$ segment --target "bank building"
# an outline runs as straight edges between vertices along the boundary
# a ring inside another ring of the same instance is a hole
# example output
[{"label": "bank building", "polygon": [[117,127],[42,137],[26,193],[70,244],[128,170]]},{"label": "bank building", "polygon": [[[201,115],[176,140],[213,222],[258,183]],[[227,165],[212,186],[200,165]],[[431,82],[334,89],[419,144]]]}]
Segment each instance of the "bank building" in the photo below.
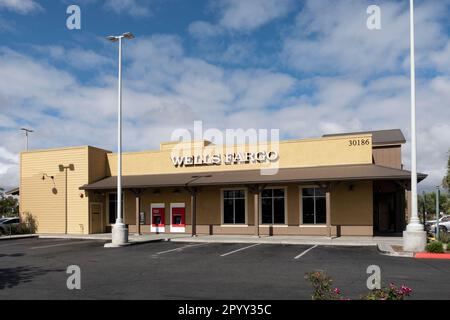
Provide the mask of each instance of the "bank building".
[{"label": "bank building", "polygon": [[[222,235],[278,235],[361,236],[400,234],[405,228],[410,211],[410,172],[403,168],[401,152],[405,139],[401,131],[395,129],[377,131],[327,135],[312,139],[280,141],[276,146],[271,144],[220,146],[209,141],[177,142],[161,143],[159,150],[123,153],[122,203],[124,222],[131,233],[177,233]],[[20,215],[31,214],[37,222],[38,233],[94,234],[110,232],[116,219],[117,153],[90,146],[24,151],[20,156],[20,184],[17,192],[20,196]],[[423,180],[427,176],[419,173],[418,180]]]}]

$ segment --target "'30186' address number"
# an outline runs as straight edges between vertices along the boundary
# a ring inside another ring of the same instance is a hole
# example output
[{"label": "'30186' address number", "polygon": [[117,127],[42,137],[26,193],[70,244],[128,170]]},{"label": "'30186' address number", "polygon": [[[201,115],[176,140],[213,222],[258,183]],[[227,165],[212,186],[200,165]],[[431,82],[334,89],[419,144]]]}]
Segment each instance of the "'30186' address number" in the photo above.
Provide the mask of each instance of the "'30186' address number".
[{"label": "'30186' address number", "polygon": [[349,140],[349,146],[361,146],[370,145],[370,139],[353,139]]}]

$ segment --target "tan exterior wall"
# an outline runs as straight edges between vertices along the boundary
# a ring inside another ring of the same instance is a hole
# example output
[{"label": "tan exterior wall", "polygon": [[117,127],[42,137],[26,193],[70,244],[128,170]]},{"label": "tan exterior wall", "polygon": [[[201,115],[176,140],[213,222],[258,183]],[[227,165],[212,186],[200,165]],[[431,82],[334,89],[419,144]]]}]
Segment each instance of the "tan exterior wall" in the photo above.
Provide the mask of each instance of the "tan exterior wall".
[{"label": "tan exterior wall", "polygon": [[[21,153],[20,158],[20,210],[21,214],[30,213],[37,219],[39,233],[65,233],[65,172],[59,172],[59,165],[74,165],[74,171],[67,170],[67,231],[71,234],[90,234],[89,204],[93,199],[88,198],[88,194],[78,189],[81,185],[99,180],[105,177],[107,170],[106,155],[107,151],[89,146],[31,151]],[[96,197],[96,201],[102,203],[104,208],[104,197]],[[45,180],[41,179],[45,173]],[[50,176],[54,176],[53,182]]]},{"label": "tan exterior wall", "polygon": [[375,147],[373,150],[373,154],[374,164],[399,169],[403,168],[402,167],[401,150],[401,146],[387,146],[383,147]]},{"label": "tan exterior wall", "polygon": [[365,182],[340,183],[332,187],[331,194],[331,224],[334,226],[340,226],[341,235],[373,235],[373,189],[371,181],[363,181]]},{"label": "tan exterior wall", "polygon": [[[80,191],[79,186],[97,181],[107,176],[116,174],[116,154],[101,149],[85,146],[80,147],[30,151],[21,154],[20,211],[32,213],[38,219],[38,233],[63,233],[65,224],[64,203],[64,172],[59,172],[58,164],[74,164],[76,170],[68,172],[68,233],[91,233],[90,203],[102,203],[102,230],[106,231],[111,225],[108,218],[108,191]],[[263,146],[258,150],[271,151],[276,150],[279,154],[279,168],[372,163],[371,134],[368,135],[335,137],[281,142],[278,148],[271,146]],[[354,182],[354,191],[348,192],[345,182],[336,186],[331,191],[331,224],[339,225],[346,234],[372,234],[372,182]],[[123,159],[123,175],[139,175],[143,174],[233,170],[260,168],[259,164],[243,164],[212,166],[175,167],[170,159],[174,143],[161,144],[161,150],[144,152],[125,153]],[[254,234],[254,195],[247,191],[247,226],[222,226],[222,206],[221,189],[234,186],[203,187],[197,198],[197,229],[199,233],[230,234]],[[316,235],[326,235],[328,230],[327,226],[301,226],[300,188],[297,184],[281,185],[286,189],[286,226],[260,226],[260,234],[288,235],[293,234]],[[191,216],[191,196],[182,188],[176,192],[172,189],[161,188],[159,193],[154,193],[155,189],[148,189],[141,195],[140,210],[145,212],[146,224],[141,228],[145,232],[150,232],[150,203],[165,203],[166,228],[168,232],[170,223],[170,203],[186,203],[186,232],[190,232]],[[136,215],[135,194],[129,190],[124,190],[124,222],[130,226],[130,232],[135,232]],[[194,144],[206,154],[219,153],[228,153],[234,150],[224,150],[224,147],[201,142]],[[369,144],[350,146],[350,140],[369,139]],[[42,180],[43,173],[54,176],[56,192],[52,192],[53,182],[49,178]],[[198,150],[190,150],[187,155],[198,154]],[[247,151],[253,151],[246,145]]]},{"label": "tan exterior wall", "polygon": [[[309,167],[329,165],[368,164],[372,163],[372,155],[371,134],[368,135],[326,138],[302,140],[286,141],[280,142],[278,146],[274,145],[261,145],[258,150],[252,151],[269,151],[276,150],[279,154],[279,160],[276,164],[279,168],[302,167]],[[161,150],[154,151],[123,153],[123,175],[135,175],[161,173],[197,172],[254,169],[258,169],[262,167],[270,167],[270,164],[241,164],[213,166],[197,166],[183,167],[179,168],[174,166],[171,159],[172,152],[173,144],[168,145],[162,145]],[[239,146],[229,150],[223,146],[208,145],[202,148],[188,148],[178,154],[188,156],[202,154],[221,154],[239,151]],[[117,154],[113,153],[108,153],[108,164],[111,175],[115,176],[117,173]],[[358,146],[349,146],[349,140],[369,140],[369,144]],[[253,150],[247,145],[241,148],[246,151]]]},{"label": "tan exterior wall", "polygon": [[[88,209],[88,200],[78,188],[88,181],[88,147],[79,147],[55,150],[35,151],[21,153],[20,170],[21,170],[20,187],[20,210],[21,214],[30,213],[37,219],[39,233],[65,233],[65,173],[59,171],[58,165],[61,164],[65,165],[74,164],[75,171],[68,171],[67,190],[68,212],[68,233],[80,234],[89,232]],[[46,176],[45,180],[41,180],[44,174],[50,176],[54,176],[54,185],[51,178]]]},{"label": "tan exterior wall", "polygon": [[[372,182],[359,182],[353,184],[353,191],[348,190],[349,184],[343,183],[333,187],[331,194],[331,214],[332,234],[336,236],[338,225],[341,235],[373,235],[373,209]],[[221,193],[223,189],[234,188],[244,188],[240,186],[229,186],[215,187],[205,187],[200,190],[197,201],[197,234],[208,234],[254,234],[254,195],[247,191],[247,225],[222,225],[222,200]],[[290,184],[285,186],[275,186],[286,188],[287,192],[286,206],[287,210],[287,219],[285,225],[260,225],[260,235],[327,235],[328,230],[326,225],[300,225],[301,205],[300,186],[296,184]],[[186,223],[191,224],[190,196],[187,192],[173,193],[173,189],[162,189],[156,194],[151,190],[146,191],[141,197],[141,206],[140,211],[145,211],[146,224],[140,227],[143,233],[150,233],[150,203],[165,203],[165,211],[166,233],[169,229],[170,221],[170,202],[186,202]],[[126,208],[127,212],[125,222],[130,225],[130,232],[136,232],[135,219],[135,197],[132,193],[126,192]],[[191,225],[186,225],[186,233],[191,232]]]}]

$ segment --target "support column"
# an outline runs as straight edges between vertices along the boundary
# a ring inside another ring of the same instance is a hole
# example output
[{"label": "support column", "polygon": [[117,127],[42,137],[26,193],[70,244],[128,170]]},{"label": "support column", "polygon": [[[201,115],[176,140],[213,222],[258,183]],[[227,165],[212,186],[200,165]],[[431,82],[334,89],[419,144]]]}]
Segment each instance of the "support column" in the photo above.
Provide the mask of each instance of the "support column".
[{"label": "support column", "polygon": [[196,220],[197,197],[197,188],[190,188],[191,192],[191,236],[193,237],[197,237],[196,228],[196,224],[197,224]]},{"label": "support column", "polygon": [[136,194],[135,202],[136,212],[136,222],[137,232],[136,230],[137,235],[139,235],[141,234],[140,219],[140,194]]},{"label": "support column", "polygon": [[259,203],[260,193],[258,189],[257,192],[254,193],[254,220],[255,230],[254,234],[256,237],[260,237],[259,226]]},{"label": "support column", "polygon": [[326,191],[326,218],[327,236],[330,237],[331,237],[331,193],[330,191],[331,187],[328,187]]}]

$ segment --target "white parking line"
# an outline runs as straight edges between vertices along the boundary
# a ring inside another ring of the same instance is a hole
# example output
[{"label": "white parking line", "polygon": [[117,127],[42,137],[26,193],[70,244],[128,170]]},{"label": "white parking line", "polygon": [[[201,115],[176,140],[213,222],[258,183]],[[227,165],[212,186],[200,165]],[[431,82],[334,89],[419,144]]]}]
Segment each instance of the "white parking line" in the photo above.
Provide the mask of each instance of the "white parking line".
[{"label": "white parking line", "polygon": [[300,258],[307,253],[318,246],[319,245],[315,245],[306,250],[301,253],[294,258],[294,259],[298,259]]},{"label": "white parking line", "polygon": [[164,251],[156,253],[158,255],[172,252],[177,251],[181,251],[186,248],[190,248],[195,247],[208,245],[210,243],[202,243],[200,244],[187,245],[182,247],[181,247]]},{"label": "white parking line", "polygon": [[62,243],[50,245],[41,246],[33,247],[29,248],[32,249],[41,249],[54,247],[63,246],[78,244],[85,243],[89,243],[98,242],[96,241],[79,241],[77,242]]},{"label": "white parking line", "polygon": [[259,243],[255,244],[245,247],[229,252],[224,254],[220,255],[222,257],[227,256],[240,251],[253,247],[260,245],[262,243]]}]

